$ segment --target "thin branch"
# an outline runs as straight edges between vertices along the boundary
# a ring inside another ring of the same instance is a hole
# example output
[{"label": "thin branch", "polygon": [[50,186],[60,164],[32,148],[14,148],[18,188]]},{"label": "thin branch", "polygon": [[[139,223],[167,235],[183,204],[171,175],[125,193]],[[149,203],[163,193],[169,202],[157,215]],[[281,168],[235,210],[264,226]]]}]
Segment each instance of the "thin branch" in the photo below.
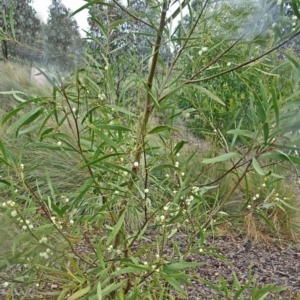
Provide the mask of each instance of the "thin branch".
[{"label": "thin branch", "polygon": [[202,8],[201,12],[200,12],[196,21],[189,33],[188,36],[183,45],[179,50],[170,67],[164,81],[161,86],[159,94],[161,94],[164,88],[166,83],[170,77],[173,70],[177,61],[181,55],[186,46],[189,41],[189,39],[194,32],[204,12],[205,8],[209,1],[210,0],[206,0]]},{"label": "thin branch", "polygon": [[112,1],[122,10],[129,15],[134,19],[150,27],[151,28],[152,28],[151,24],[137,17],[128,10],[123,6],[120,4],[115,0]]},{"label": "thin branch", "polygon": [[210,0],[206,0],[198,17],[189,34],[186,40],[183,45],[178,52],[178,53],[174,60],[172,64],[172,66],[173,68],[176,63],[176,62],[179,58],[186,46],[189,41],[189,39],[194,32],[202,16],[207,5],[209,1]]},{"label": "thin branch", "polygon": [[260,59],[274,51],[278,49],[293,39],[299,35],[300,35],[300,31],[299,31],[278,45],[272,48],[260,55],[248,61],[238,65],[237,66],[219,73],[211,76],[199,79],[193,80],[189,80],[183,83],[183,85],[201,82],[209,80],[220,76],[234,71],[239,69],[252,63]]},{"label": "thin branch", "polygon": [[[135,155],[135,161],[139,163],[142,155],[144,144],[144,136],[146,132],[146,128],[152,111],[154,107],[151,104],[151,93],[155,72],[158,61],[160,47],[161,47],[162,36],[166,23],[166,18],[169,1],[165,0],[163,4],[162,9],[159,27],[153,53],[150,69],[147,81],[147,85],[148,89],[145,104],[145,108],[144,115],[141,126],[141,131],[139,139],[139,143],[138,148]],[[132,171],[136,174],[137,170],[136,167],[133,167]]]},{"label": "thin branch", "polygon": [[190,80],[194,80],[193,79],[204,71],[216,62],[223,56],[228,52],[236,45],[239,43],[242,38],[242,35],[240,38],[236,40],[233,44],[226,49],[214,58],[205,66],[194,74],[190,79]]},{"label": "thin branch", "polygon": [[166,21],[166,23],[169,23],[171,19],[175,19],[182,10],[189,4],[190,0],[184,0],[182,3],[172,14]]}]

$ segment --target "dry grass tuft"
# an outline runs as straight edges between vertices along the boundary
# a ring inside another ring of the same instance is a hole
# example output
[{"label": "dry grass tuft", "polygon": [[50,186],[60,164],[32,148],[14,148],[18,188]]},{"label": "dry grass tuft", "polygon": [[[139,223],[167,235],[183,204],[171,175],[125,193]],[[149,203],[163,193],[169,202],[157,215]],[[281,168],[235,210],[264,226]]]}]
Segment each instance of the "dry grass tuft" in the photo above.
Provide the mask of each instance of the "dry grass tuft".
[{"label": "dry grass tuft", "polygon": [[[0,62],[0,67],[1,71],[0,76],[0,91],[17,91],[22,92],[27,94],[21,96],[25,99],[31,96],[36,95],[42,96],[49,93],[51,87],[39,86],[38,84],[31,81],[31,68],[26,65],[21,65],[17,63],[11,62]],[[15,106],[16,101],[12,95],[0,94],[0,110],[8,111],[10,109]]]}]

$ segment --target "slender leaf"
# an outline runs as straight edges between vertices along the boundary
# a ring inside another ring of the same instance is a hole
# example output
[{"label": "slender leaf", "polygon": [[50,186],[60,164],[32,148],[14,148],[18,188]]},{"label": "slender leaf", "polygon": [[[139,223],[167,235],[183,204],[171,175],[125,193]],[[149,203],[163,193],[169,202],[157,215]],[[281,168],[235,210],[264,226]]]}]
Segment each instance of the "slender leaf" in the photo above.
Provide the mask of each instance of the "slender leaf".
[{"label": "slender leaf", "polygon": [[181,140],[183,141],[178,142],[175,146],[173,150],[173,154],[175,155],[182,149],[185,144],[189,144],[187,143],[189,142],[185,141]]},{"label": "slender leaf", "polygon": [[168,275],[162,274],[162,276],[174,289],[182,294],[182,295],[187,296],[186,292],[183,289],[180,285],[178,281],[175,280],[172,276]]},{"label": "slender leaf", "polygon": [[205,88],[201,86],[197,85],[193,85],[193,88],[195,88],[199,90],[200,92],[204,94],[210,98],[214,100],[220,104],[224,106],[225,106],[225,103],[217,96]]},{"label": "slender leaf", "polygon": [[262,176],[266,176],[270,174],[270,171],[263,170],[260,165],[258,161],[257,162],[256,158],[253,157],[252,160],[252,165],[255,170],[258,174]]},{"label": "slender leaf", "polygon": [[257,215],[262,219],[263,219],[268,226],[273,230],[276,231],[276,228],[275,227],[269,219],[260,211],[256,210],[255,213]]},{"label": "slender leaf", "polygon": [[255,298],[256,300],[260,300],[265,299],[266,296],[270,293],[279,292],[283,291],[287,289],[287,287],[278,287],[274,286],[270,285],[272,286],[266,286],[259,289],[255,294]]},{"label": "slender leaf", "polygon": [[88,286],[84,288],[79,290],[80,291],[75,292],[74,294],[67,298],[67,300],[75,300],[80,298],[85,295],[89,292],[91,287],[89,286]]},{"label": "slender leaf", "polygon": [[234,152],[229,152],[231,153],[228,153],[212,158],[203,159],[201,163],[208,164],[220,162],[226,161],[231,159],[242,158],[242,155],[238,153]]},{"label": "slender leaf", "polygon": [[114,226],[112,231],[107,240],[106,244],[109,245],[110,245],[113,240],[119,232],[123,225],[126,211],[125,209],[124,211],[120,217],[118,221]]},{"label": "slender leaf", "polygon": [[100,280],[97,285],[97,298],[98,300],[102,300],[103,295],[102,292]]},{"label": "slender leaf", "polygon": [[205,263],[201,262],[180,262],[176,263],[173,263],[166,266],[164,267],[171,270],[182,270],[189,269],[194,267],[201,266],[205,265]]},{"label": "slender leaf", "polygon": [[148,132],[148,134],[152,134],[167,130],[169,130],[167,131],[176,130],[172,127],[163,125],[159,125],[161,126],[157,126],[152,129]]},{"label": "slender leaf", "polygon": [[244,130],[236,129],[234,130],[230,130],[226,133],[228,134],[232,134],[240,136],[245,136],[251,138],[253,138],[255,135],[255,133],[248,130]]}]

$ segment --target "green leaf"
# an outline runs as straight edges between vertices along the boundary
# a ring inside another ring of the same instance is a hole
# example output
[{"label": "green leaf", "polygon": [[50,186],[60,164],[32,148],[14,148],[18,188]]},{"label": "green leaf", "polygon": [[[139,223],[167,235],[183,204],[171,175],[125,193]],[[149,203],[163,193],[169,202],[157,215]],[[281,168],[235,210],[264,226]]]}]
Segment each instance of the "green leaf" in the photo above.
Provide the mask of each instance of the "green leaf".
[{"label": "green leaf", "polygon": [[261,99],[256,99],[256,102],[255,102],[257,109],[257,113],[260,119],[260,121],[263,125],[266,121],[267,115],[265,110],[260,100]]},{"label": "green leaf", "polygon": [[214,185],[216,186],[205,186],[200,188],[199,193],[201,197],[208,191],[215,188],[219,187],[219,185]]},{"label": "green leaf", "polygon": [[189,269],[194,267],[201,266],[205,265],[205,263],[201,262],[179,262],[177,263],[173,263],[166,266],[165,267],[166,269],[175,270],[182,270]]},{"label": "green leaf", "polygon": [[269,138],[269,127],[268,123],[264,123],[263,127],[264,137],[264,142],[267,143]]},{"label": "green leaf", "polygon": [[212,289],[218,292],[221,292],[220,288],[216,283],[216,285],[211,282],[210,281],[200,277],[196,278],[198,279],[203,283],[207,285]]},{"label": "green leaf", "polygon": [[238,289],[234,296],[233,300],[237,300],[242,299],[244,298],[240,297],[245,290],[247,290],[252,282],[251,280],[248,280],[246,284],[242,287],[241,286],[235,273],[233,273],[234,279],[234,283],[237,289]]},{"label": "green leaf", "polygon": [[272,230],[276,231],[276,229],[274,225],[272,223],[261,211],[255,210],[255,214],[259,216],[259,217],[265,221],[265,222]]},{"label": "green leaf", "polygon": [[276,126],[278,129],[279,123],[279,110],[277,98],[276,94],[276,90],[277,89],[273,88],[271,90],[272,95],[272,99],[273,107],[275,115],[276,122]]},{"label": "green leaf", "polygon": [[[54,268],[49,267],[42,264],[38,264],[36,265],[39,269],[47,271],[48,275],[49,274],[57,275],[59,277],[73,280],[74,279],[72,274],[69,274],[69,273],[65,271],[61,271]],[[53,228],[53,225],[49,226],[52,228]]]},{"label": "green leaf", "polygon": [[228,134],[232,134],[240,136],[245,136],[251,138],[253,138],[255,135],[255,133],[248,130],[244,130],[236,129],[234,130],[230,130],[226,133]]},{"label": "green leaf", "polygon": [[126,115],[130,116],[137,117],[135,114],[129,111],[124,108],[118,106],[110,105],[106,105],[106,107],[109,107]]},{"label": "green leaf", "polygon": [[148,270],[149,268],[149,267],[141,265],[140,266],[136,265],[131,266],[127,267],[126,267],[118,270],[112,273],[113,276],[118,275],[132,273],[140,272],[143,271],[143,272]]},{"label": "green leaf", "polygon": [[157,126],[152,129],[148,132],[148,134],[152,134],[167,130],[169,131],[173,130],[177,130],[174,128],[169,126],[161,125],[159,126]]},{"label": "green leaf", "polygon": [[225,106],[225,104],[219,97],[215,95],[211,92],[205,88],[201,86],[197,85],[193,85],[193,88],[195,88],[199,90],[200,92],[204,94],[210,98],[214,100],[220,104],[224,106]]},{"label": "green leaf", "polygon": [[67,300],[74,300],[78,299],[87,294],[90,290],[90,286],[88,286],[84,288],[74,293],[74,294],[67,298]]},{"label": "green leaf", "polygon": [[102,300],[103,294],[102,296],[102,292],[101,285],[100,280],[97,285],[97,298],[98,300]]},{"label": "green leaf", "polygon": [[284,56],[286,56],[291,63],[299,70],[300,70],[300,64],[297,59],[296,59],[288,54],[284,52],[283,51]]},{"label": "green leaf", "polygon": [[115,130],[120,131],[131,131],[131,129],[127,127],[121,125],[117,125],[101,124],[96,124],[95,126],[99,129]]},{"label": "green leaf", "polygon": [[119,289],[126,281],[127,280],[125,280],[115,283],[113,283],[106,287],[102,290],[102,295],[103,297],[107,295],[110,295],[111,293],[112,292]]},{"label": "green leaf", "polygon": [[252,165],[255,170],[258,174],[262,176],[266,176],[270,174],[270,171],[263,170],[260,165],[256,159],[256,158],[253,157],[252,160]]},{"label": "green leaf", "polygon": [[35,131],[40,128],[40,125],[36,125],[29,127],[25,129],[19,131],[19,135],[20,135],[34,131]]},{"label": "green leaf", "polygon": [[262,154],[261,157],[271,159],[286,161],[294,163],[298,165],[300,165],[300,157],[286,154],[282,152],[278,152],[280,153],[270,153]]},{"label": "green leaf", "polygon": [[[52,116],[53,114],[57,113],[56,108],[53,109],[49,111],[47,111],[47,116],[45,117],[40,125],[40,127],[38,131],[37,135],[40,135],[41,134],[41,139],[39,140],[42,140],[43,135],[46,134],[46,129],[42,134],[40,133],[42,132],[44,127],[45,127],[48,122],[48,121]],[[47,133],[51,132],[51,129],[53,132],[54,128],[48,128],[48,132]]]},{"label": "green leaf", "polygon": [[111,243],[118,233],[122,227],[123,226],[126,210],[124,210],[124,211],[120,217],[118,221],[114,226],[112,231],[108,238],[106,243],[108,247]]},{"label": "green leaf", "polygon": [[78,152],[77,149],[73,148],[65,147],[61,146],[53,145],[47,143],[39,142],[32,142],[27,145],[27,147],[30,147],[44,149],[62,151],[73,151]]},{"label": "green leaf", "polygon": [[[120,165],[107,162],[104,162],[104,166],[107,166],[108,168],[108,170],[106,171],[114,173],[113,169],[115,168],[115,169],[127,172],[129,174],[130,174],[134,175],[135,173],[131,170],[121,166]],[[98,166],[101,167],[103,166]],[[117,172],[116,175],[118,174]]]},{"label": "green leaf", "polygon": [[266,89],[262,82],[261,81],[259,82],[260,88],[260,92],[263,102],[266,103],[267,101],[267,94]]},{"label": "green leaf", "polygon": [[56,197],[54,190],[50,176],[50,175],[47,169],[45,170],[46,176],[46,181],[48,186],[51,193],[51,195],[54,202]]},{"label": "green leaf", "polygon": [[178,142],[175,146],[173,150],[173,154],[175,155],[182,149],[185,144],[189,144],[187,143],[189,142],[185,141],[181,140],[183,141]]},{"label": "green leaf", "polygon": [[255,300],[261,300],[265,299],[266,296],[271,292],[271,293],[284,291],[285,289],[286,291],[287,287],[282,287],[270,286],[266,286],[261,288],[253,295]]},{"label": "green leaf", "polygon": [[94,125],[92,125],[94,124],[90,125],[91,129],[99,136],[100,136],[105,143],[115,149],[117,149],[117,144],[113,141],[106,135]]},{"label": "green leaf", "polygon": [[70,16],[71,17],[75,15],[81,11],[95,4],[97,4],[110,7],[114,7],[114,5],[109,3],[97,0],[89,0],[89,2],[73,12]]},{"label": "green leaf", "polygon": [[292,4],[293,10],[295,14],[298,18],[300,20],[299,4],[299,1],[295,0],[292,0]]},{"label": "green leaf", "polygon": [[297,211],[298,209],[295,207],[291,205],[285,201],[281,199],[279,201],[285,206],[293,210]]},{"label": "green leaf", "polygon": [[180,282],[178,282],[172,277],[170,275],[162,274],[161,276],[177,291],[181,293],[182,295],[187,296],[186,292],[183,290],[179,283]]},{"label": "green leaf", "polygon": [[93,165],[103,160],[107,160],[106,159],[114,156],[118,156],[118,157],[125,154],[126,153],[113,153],[111,154],[105,155],[101,157],[94,160],[90,161],[82,166],[82,168],[92,165]]},{"label": "green leaf", "polygon": [[17,107],[17,108],[9,112],[2,120],[1,124],[3,125],[10,119],[20,111],[23,107]]},{"label": "green leaf", "polygon": [[108,26],[108,30],[109,28],[110,30],[114,28],[114,27],[118,27],[119,25],[127,22],[131,20],[129,19],[119,19],[115,21],[110,23]]},{"label": "green leaf", "polygon": [[174,170],[178,169],[173,165],[169,164],[164,164],[162,165],[158,165],[152,168],[151,170],[152,172],[164,169],[176,169]]},{"label": "green leaf", "polygon": [[[2,142],[0,138],[0,149],[2,153],[4,161],[7,161],[7,155],[6,150],[3,143]],[[8,165],[8,162],[7,163]]]},{"label": "green leaf", "polygon": [[212,158],[203,159],[201,163],[208,164],[219,162],[226,161],[231,159],[242,158],[242,155],[238,154],[240,153],[233,152],[229,152],[231,153],[228,153]]},{"label": "green leaf", "polygon": [[153,89],[152,91],[144,81],[143,83],[142,83],[147,92],[148,96],[149,95],[155,106],[155,107],[159,108],[160,107],[159,102],[155,95],[153,93]]},{"label": "green leaf", "polygon": [[37,108],[31,111],[30,111],[21,117],[15,122],[7,129],[7,132],[10,133],[16,130],[16,135],[18,135],[18,131],[22,126],[30,124],[32,122],[40,116],[44,111],[45,110],[41,107],[37,107]]}]

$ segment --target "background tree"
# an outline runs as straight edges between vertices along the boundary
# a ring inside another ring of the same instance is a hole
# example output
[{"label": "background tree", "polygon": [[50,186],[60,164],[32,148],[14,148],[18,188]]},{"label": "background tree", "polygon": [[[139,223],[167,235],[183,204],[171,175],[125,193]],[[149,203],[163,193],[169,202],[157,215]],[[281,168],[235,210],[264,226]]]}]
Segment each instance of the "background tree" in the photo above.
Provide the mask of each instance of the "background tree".
[{"label": "background tree", "polygon": [[[143,0],[134,0],[127,2],[126,10],[130,13],[129,14],[124,11],[122,1],[117,5],[111,1],[106,4],[94,4],[89,8],[90,14],[89,23],[90,27],[89,32],[89,49],[91,54],[98,62],[102,62],[104,68],[107,63],[112,66],[114,85],[117,98],[121,93],[124,84],[131,74],[139,73],[145,75],[148,71],[148,61],[152,54],[152,50],[154,43],[156,32],[152,26],[153,24],[158,23],[157,14],[158,8],[152,2]],[[172,53],[168,44],[164,41],[160,50],[161,64],[161,70],[166,69],[162,66],[168,63],[172,57]],[[99,26],[99,24],[104,24],[104,26]]]},{"label": "background tree", "polygon": [[[11,56],[13,57],[20,56],[24,58],[34,59],[41,56],[41,52],[37,51],[32,51],[32,48],[41,37],[41,25],[39,20],[36,16],[36,12],[32,6],[31,7],[32,0],[0,0],[0,8],[1,13],[0,18],[0,27],[4,32],[8,33],[10,37],[12,37],[11,41],[2,40],[2,50],[3,58],[7,60]],[[14,24],[15,40],[12,35],[12,31],[10,21],[10,9],[13,4],[13,16]],[[19,46],[21,44],[28,45],[24,47]],[[20,44],[15,43],[17,40]]]},{"label": "background tree", "polygon": [[75,19],[70,17],[71,11],[62,4],[61,0],[53,0],[49,8],[49,14],[47,23],[44,29],[45,41],[45,48],[47,63],[61,70],[66,70],[72,68],[74,64],[79,64],[80,56],[83,50],[83,42],[79,32],[79,28]]}]

